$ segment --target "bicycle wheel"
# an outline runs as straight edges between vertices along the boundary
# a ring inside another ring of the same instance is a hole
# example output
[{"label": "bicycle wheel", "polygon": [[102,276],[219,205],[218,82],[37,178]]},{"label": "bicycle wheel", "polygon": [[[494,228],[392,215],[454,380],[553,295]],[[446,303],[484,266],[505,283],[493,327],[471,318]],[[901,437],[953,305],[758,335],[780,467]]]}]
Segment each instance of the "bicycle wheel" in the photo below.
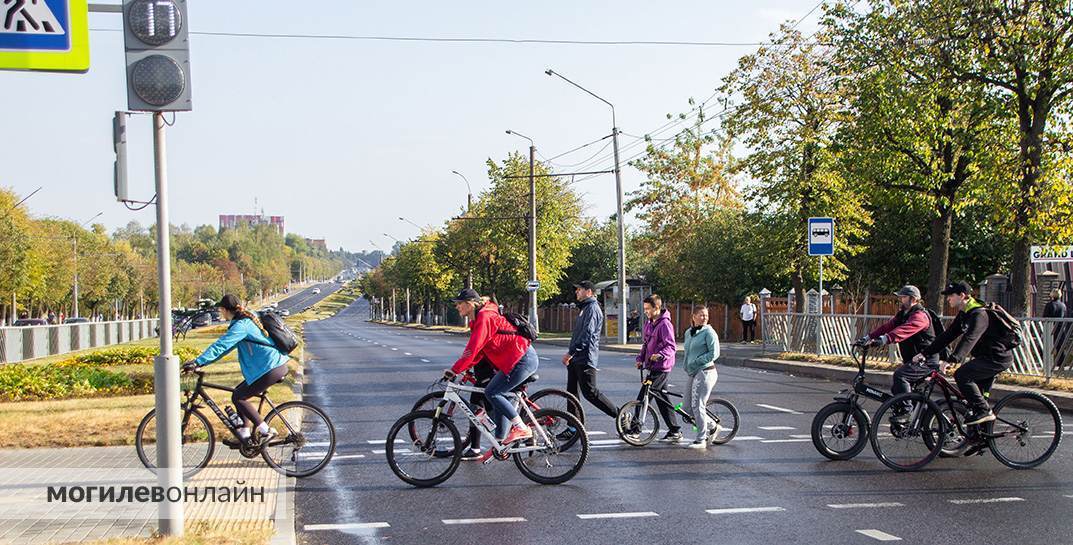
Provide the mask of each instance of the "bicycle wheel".
[{"label": "bicycle wheel", "polygon": [[735,406],[727,400],[719,398],[710,398],[706,407],[708,417],[716,422],[717,428],[712,434],[710,440],[712,444],[720,445],[729,442],[737,434],[740,425],[739,414]]},{"label": "bicycle wheel", "polygon": [[814,417],[811,427],[812,442],[819,453],[831,460],[849,460],[858,455],[869,442],[869,424],[868,417],[858,405],[842,402],[834,402],[822,408]]},{"label": "bicycle wheel", "polygon": [[564,390],[551,388],[539,390],[529,397],[529,400],[541,408],[553,409],[569,413],[574,416],[583,424],[585,423],[585,416],[583,408],[577,397]]},{"label": "bicycle wheel", "polygon": [[262,448],[261,454],[266,463],[279,472],[291,477],[305,477],[315,474],[326,466],[334,454],[336,442],[335,430],[328,416],[318,407],[310,403],[301,401],[289,401],[277,406],[267,414],[264,421],[268,426],[276,431],[277,437]]},{"label": "bicycle wheel", "polygon": [[632,400],[623,405],[620,409],[616,419],[616,430],[619,436],[624,442],[637,447],[645,446],[653,441],[658,434],[660,425],[657,413],[654,406],[654,401],[650,403],[642,415],[642,403],[636,400]]},{"label": "bicycle wheel", "polygon": [[[180,408],[181,426],[181,451],[183,474],[186,478],[191,477],[207,466],[213,455],[215,447],[215,437],[213,428],[207,418],[196,409]],[[155,408],[146,414],[137,427],[135,442],[136,452],[143,465],[150,470],[155,470],[157,466],[156,431]]]},{"label": "bicycle wheel", "polygon": [[[405,415],[393,424],[388,434],[386,445],[386,455],[389,466],[395,475],[406,483],[419,487],[431,487],[446,481],[458,468],[461,458],[461,443],[457,429],[452,421],[443,415],[437,418],[434,411],[416,411]],[[418,439],[407,441],[411,424],[417,431]],[[396,448],[395,441],[398,438],[409,444],[409,448]],[[454,454],[446,457],[436,455],[441,450],[448,450]]]},{"label": "bicycle wheel", "polygon": [[[553,409],[540,409],[534,413],[535,421],[526,422],[534,432],[534,438],[521,444],[525,447],[540,447],[540,450],[514,453],[513,458],[516,465],[523,475],[535,482],[542,484],[559,484],[569,481],[578,473],[586,461],[589,450],[589,440],[585,432],[583,424],[573,415],[566,412]],[[576,438],[566,442],[561,442],[556,438],[557,434],[571,428],[577,430]],[[547,436],[547,441],[540,433],[541,428]]]},{"label": "bicycle wheel", "polygon": [[[945,419],[936,416],[940,414],[938,407],[921,393],[915,392],[896,396],[886,401],[877,411],[873,421],[871,444],[876,456],[888,467],[897,471],[913,471],[921,469],[933,460],[941,450],[945,433]],[[907,425],[896,425],[889,423],[896,406],[907,401],[912,405],[909,415],[916,415]]]},{"label": "bicycle wheel", "polygon": [[[470,442],[471,423],[463,410],[455,402],[448,402],[443,409],[445,415],[451,419],[460,435],[460,443],[464,449]],[[444,392],[439,391],[427,394],[418,400],[414,405],[412,411],[434,411],[443,400]],[[412,426],[408,430],[410,443],[419,439],[417,428]],[[440,450],[436,454],[442,457],[449,457],[453,455],[453,450]],[[451,446],[444,443],[443,447]]]},{"label": "bicycle wheel", "polygon": [[1005,397],[998,402],[993,409],[997,419],[991,423],[987,434],[989,447],[997,459],[1006,466],[1016,469],[1026,469],[1033,468],[1043,463],[1056,451],[1062,438],[1063,426],[1061,415],[1052,401],[1045,396],[1034,392],[1018,392]]},{"label": "bicycle wheel", "polygon": [[[945,431],[943,445],[940,451],[939,457],[961,457],[972,444],[960,430],[957,424],[959,422],[964,423],[968,407],[962,400],[953,400],[951,405],[943,398],[936,403],[945,422],[944,427]],[[929,441],[930,437],[925,436],[924,440]]]}]

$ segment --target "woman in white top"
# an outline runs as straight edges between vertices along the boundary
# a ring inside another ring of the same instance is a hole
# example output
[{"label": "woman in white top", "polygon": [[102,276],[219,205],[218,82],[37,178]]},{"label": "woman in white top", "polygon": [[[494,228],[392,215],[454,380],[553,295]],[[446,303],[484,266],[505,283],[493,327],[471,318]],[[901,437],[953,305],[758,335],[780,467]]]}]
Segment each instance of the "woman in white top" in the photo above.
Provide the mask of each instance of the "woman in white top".
[{"label": "woman in white top", "polygon": [[740,310],[740,316],[743,326],[743,331],[742,342],[753,342],[755,338],[756,315],[757,311],[756,307],[751,301],[751,297],[746,296]]}]

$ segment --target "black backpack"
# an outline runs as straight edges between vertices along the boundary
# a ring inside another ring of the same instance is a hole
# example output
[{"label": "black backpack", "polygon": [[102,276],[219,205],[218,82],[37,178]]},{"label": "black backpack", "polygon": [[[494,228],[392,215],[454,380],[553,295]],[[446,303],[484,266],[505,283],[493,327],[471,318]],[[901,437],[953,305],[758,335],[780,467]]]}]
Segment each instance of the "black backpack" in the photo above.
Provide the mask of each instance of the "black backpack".
[{"label": "black backpack", "polygon": [[274,312],[266,311],[259,313],[259,317],[262,328],[266,334],[272,341],[272,346],[284,354],[289,354],[295,350],[299,342],[297,337],[293,331],[287,326],[280,315]]},{"label": "black backpack", "polygon": [[995,324],[996,339],[1009,349],[1013,349],[1021,345],[1022,341],[1021,330],[1021,326],[1018,320],[1011,315],[1002,307],[995,303],[991,302],[984,305],[984,309],[988,313],[989,323]]},{"label": "black backpack", "polygon": [[[928,314],[930,318],[936,340],[945,333],[945,326],[944,326],[940,316],[933,310],[925,307],[925,310]],[[948,361],[951,354],[949,347],[944,347],[938,355],[940,360],[944,361]]]},{"label": "black backpack", "polygon": [[506,320],[515,328],[515,332],[500,330],[499,333],[504,334],[509,334],[521,336],[532,342],[537,340],[538,334],[529,322],[526,317],[520,314],[512,312],[508,312],[503,315]]}]

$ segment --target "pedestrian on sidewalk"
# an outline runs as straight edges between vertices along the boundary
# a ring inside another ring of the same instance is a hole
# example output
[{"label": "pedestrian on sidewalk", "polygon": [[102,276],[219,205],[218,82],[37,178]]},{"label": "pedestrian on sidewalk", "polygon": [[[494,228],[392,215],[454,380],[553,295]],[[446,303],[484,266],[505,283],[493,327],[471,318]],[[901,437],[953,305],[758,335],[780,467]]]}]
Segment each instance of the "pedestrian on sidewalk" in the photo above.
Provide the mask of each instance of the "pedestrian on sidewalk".
[{"label": "pedestrian on sidewalk", "polygon": [[567,391],[580,399],[582,396],[598,409],[612,418],[617,418],[618,408],[598,388],[596,383],[599,355],[599,345],[604,319],[600,306],[595,296],[593,283],[586,280],[575,284],[575,295],[581,310],[579,316],[574,325],[568,352],[561,360],[568,369]]},{"label": "pedestrian on sidewalk", "polygon": [[739,311],[739,315],[742,322],[743,333],[742,334],[742,343],[750,343],[755,341],[755,331],[757,310],[756,306],[752,302],[750,296],[746,296]]},{"label": "pedestrian on sidewalk", "polygon": [[[643,300],[644,311],[648,320],[644,327],[642,351],[636,358],[636,368],[648,371],[647,381],[651,381],[651,389],[657,391],[666,388],[669,375],[675,364],[677,347],[674,329],[669,312],[663,308],[660,296],[653,294]],[[668,431],[661,441],[676,443],[682,439],[676,415],[670,407],[661,403],[657,403],[664,421],[667,425]],[[638,395],[638,401],[643,401],[643,386]]]},{"label": "pedestrian on sidewalk", "polygon": [[[1069,334],[1069,324],[1058,322],[1053,323],[1052,335],[1055,369],[1063,368],[1067,354],[1063,351],[1063,346]],[[1058,289],[1053,289],[1050,294],[1052,300],[1044,307],[1043,317],[1058,319],[1065,318],[1069,314],[1065,304],[1062,300],[1063,292]]]},{"label": "pedestrian on sidewalk", "polygon": [[708,309],[703,306],[695,308],[692,317],[692,327],[686,332],[684,344],[685,352],[685,368],[690,381],[685,393],[685,404],[690,410],[695,422],[696,432],[695,440],[687,447],[697,449],[706,449],[712,435],[717,425],[708,419],[706,406],[718,378],[715,362],[720,354],[720,349],[718,335],[708,323],[709,319]]}]

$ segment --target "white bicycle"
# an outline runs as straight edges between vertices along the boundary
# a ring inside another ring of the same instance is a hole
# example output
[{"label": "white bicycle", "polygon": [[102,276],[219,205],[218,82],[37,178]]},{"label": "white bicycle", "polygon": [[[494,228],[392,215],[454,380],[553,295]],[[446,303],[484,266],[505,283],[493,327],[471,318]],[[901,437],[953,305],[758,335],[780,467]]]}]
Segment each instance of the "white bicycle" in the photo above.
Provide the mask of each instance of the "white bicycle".
[{"label": "white bicycle", "polygon": [[410,412],[395,422],[388,434],[385,447],[388,464],[398,478],[418,488],[435,486],[449,479],[459,466],[464,445],[457,427],[445,410],[450,403],[461,409],[493,451],[493,458],[504,460],[512,457],[519,470],[528,478],[540,484],[560,484],[568,481],[578,473],[586,461],[589,450],[589,440],[582,423],[574,415],[555,409],[531,410],[524,390],[516,390],[506,394],[525,422],[533,431],[533,438],[503,445],[495,437],[494,426],[489,422],[482,423],[459,392],[483,393],[485,389],[446,380],[443,397],[434,410],[422,410]]}]

